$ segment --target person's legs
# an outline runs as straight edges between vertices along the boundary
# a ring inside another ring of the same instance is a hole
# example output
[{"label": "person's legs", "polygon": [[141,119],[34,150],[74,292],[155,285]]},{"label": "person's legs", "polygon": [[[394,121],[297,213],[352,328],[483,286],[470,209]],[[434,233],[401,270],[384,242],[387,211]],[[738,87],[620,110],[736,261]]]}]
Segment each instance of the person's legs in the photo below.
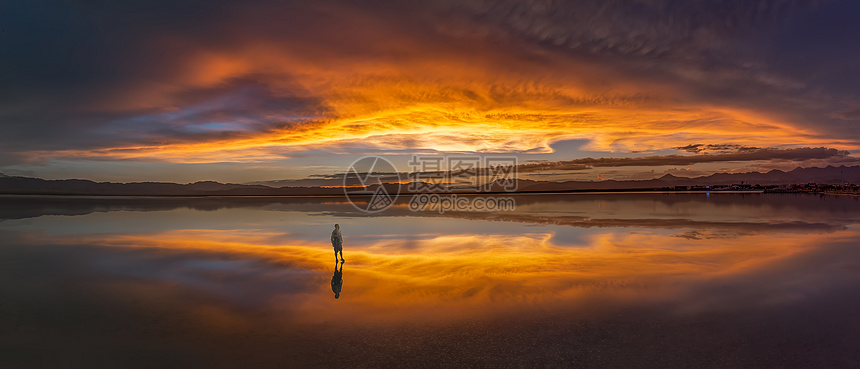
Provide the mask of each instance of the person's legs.
[{"label": "person's legs", "polygon": [[339,251],[340,253],[341,261],[344,261],[342,250],[341,248]]},{"label": "person's legs", "polygon": [[338,257],[338,251],[336,248],[334,251],[335,260],[337,261]]}]

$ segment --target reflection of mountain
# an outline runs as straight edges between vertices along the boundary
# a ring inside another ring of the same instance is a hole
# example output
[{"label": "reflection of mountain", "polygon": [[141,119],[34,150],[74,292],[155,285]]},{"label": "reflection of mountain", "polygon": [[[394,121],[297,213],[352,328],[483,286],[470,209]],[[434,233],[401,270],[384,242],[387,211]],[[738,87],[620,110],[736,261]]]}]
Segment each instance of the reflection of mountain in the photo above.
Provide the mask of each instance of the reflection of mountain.
[{"label": "reflection of mountain", "polygon": [[[259,184],[225,184],[209,181],[186,184],[148,182],[134,183],[115,183],[73,179],[69,180],[46,180],[34,178],[1,176],[0,181],[0,194],[97,195],[136,196],[299,196],[324,195],[343,196],[343,189],[328,186],[342,186],[343,182],[341,178],[334,178],[312,182],[289,182],[293,184],[316,184],[308,187],[275,187]],[[565,191],[655,189],[678,186],[705,185],[727,185],[741,183],[768,185],[812,182],[834,184],[845,181],[853,183],[860,182],[860,166],[844,167],[835,167],[829,166],[825,168],[798,168],[788,172],[775,170],[765,173],[719,173],[703,177],[690,178],[667,175],[659,178],[647,180],[623,181],[610,180],[597,182],[575,181],[560,182],[519,180],[519,192],[542,192]],[[396,187],[386,188],[388,193],[396,193]],[[372,186],[369,193],[372,193],[379,188]],[[493,188],[494,191],[504,192],[502,188]],[[273,182],[274,185],[284,185],[279,182]]]},{"label": "reflection of mountain", "polygon": [[[398,201],[399,206],[394,206],[375,216],[396,217],[432,217],[569,226],[579,228],[633,228],[710,230],[719,233],[741,234],[771,232],[794,233],[809,233],[832,232],[846,229],[850,225],[860,223],[860,198],[825,195],[777,194],[711,194],[633,193],[605,193],[601,194],[531,194],[513,195],[516,202],[516,210],[511,212],[459,212],[411,211],[405,204],[410,196],[402,196]],[[335,208],[326,210],[327,215],[346,217],[362,215],[351,208]],[[685,233],[680,237],[695,238],[710,238],[714,236],[711,231],[701,233]]]},{"label": "reflection of mountain", "polygon": [[[409,196],[400,196],[395,205],[380,213],[369,215],[358,210],[343,199],[332,197],[112,197],[0,196],[0,220],[30,218],[46,215],[83,215],[96,212],[125,211],[164,211],[183,208],[205,211],[224,209],[260,209],[270,211],[285,211],[344,217],[430,217],[538,224],[553,224],[581,228],[642,228],[707,230],[737,234],[772,232],[832,232],[860,222],[860,198],[794,194],[712,194],[652,194],[632,193],[622,194],[608,193],[604,194],[566,194],[514,195],[517,208],[511,212],[414,212],[408,209]],[[713,237],[712,233],[684,234],[683,237]]]},{"label": "reflection of mountain", "polygon": [[[7,219],[19,219],[37,217],[45,215],[62,215],[73,216],[99,212],[122,211],[164,211],[183,208],[206,211],[235,208],[262,208],[273,210],[289,209],[295,211],[319,211],[320,204],[340,203],[344,201],[338,198],[310,197],[231,197],[227,198],[211,197],[103,197],[19,196],[0,196],[0,220]],[[342,203],[345,209],[354,209],[350,204]]]}]

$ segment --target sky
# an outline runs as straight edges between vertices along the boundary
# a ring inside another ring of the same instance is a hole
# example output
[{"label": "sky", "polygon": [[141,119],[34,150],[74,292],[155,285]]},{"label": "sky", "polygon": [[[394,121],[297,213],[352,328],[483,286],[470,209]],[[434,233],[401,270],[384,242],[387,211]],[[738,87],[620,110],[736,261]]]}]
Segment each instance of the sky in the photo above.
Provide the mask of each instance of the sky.
[{"label": "sky", "polygon": [[[530,179],[648,179],[669,173],[688,176],[815,166],[860,164],[855,154],[860,148],[860,21],[860,3],[853,1],[660,1],[656,0],[514,1],[454,0],[414,1],[54,1],[9,1],[0,4],[0,173],[52,179],[81,178],[102,181],[247,182],[290,179],[345,172],[351,163],[364,155],[381,155],[405,171],[411,155],[515,155],[520,163],[544,165],[543,171],[520,173]],[[625,165],[605,165],[621,159]]]}]

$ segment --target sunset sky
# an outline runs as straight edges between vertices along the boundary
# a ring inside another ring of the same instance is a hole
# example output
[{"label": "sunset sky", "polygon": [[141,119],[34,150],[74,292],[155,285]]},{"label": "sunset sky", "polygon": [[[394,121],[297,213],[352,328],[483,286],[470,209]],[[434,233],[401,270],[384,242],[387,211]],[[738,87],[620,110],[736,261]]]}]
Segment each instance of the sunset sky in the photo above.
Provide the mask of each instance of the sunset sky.
[{"label": "sunset sky", "polygon": [[[433,1],[211,1],[50,2],[12,0],[0,6],[0,171],[6,175],[121,181],[216,181],[237,183],[287,179],[342,172],[361,155],[384,155],[405,171],[412,154],[515,154],[521,163],[573,161],[583,165],[559,166],[560,175],[535,179],[647,179],[667,174],[694,176],[723,171],[745,171],[860,164],[860,105],[860,3],[853,1],[660,1],[656,0],[528,1],[437,0]],[[600,166],[584,158],[635,158],[621,166]]]}]

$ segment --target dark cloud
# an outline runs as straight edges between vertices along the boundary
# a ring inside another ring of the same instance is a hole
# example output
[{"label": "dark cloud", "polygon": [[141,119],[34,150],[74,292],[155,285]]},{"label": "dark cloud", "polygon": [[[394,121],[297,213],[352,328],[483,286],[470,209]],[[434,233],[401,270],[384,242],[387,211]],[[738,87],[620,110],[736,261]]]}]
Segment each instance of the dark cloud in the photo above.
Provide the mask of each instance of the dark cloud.
[{"label": "dark cloud", "polygon": [[607,53],[644,56],[658,56],[683,53],[687,55],[726,48],[732,38],[741,37],[751,31],[767,29],[784,24],[800,12],[813,10],[818,3],[813,1],[746,1],[659,1],[591,0],[572,2],[558,2],[538,0],[528,1],[503,1],[476,0],[460,2],[455,7],[464,9],[488,26],[495,26],[522,37],[566,48],[582,50],[589,53]]},{"label": "dark cloud", "polygon": [[[746,148],[739,148],[733,153],[718,154],[676,155],[653,156],[622,158],[587,158],[536,164],[523,164],[518,167],[519,172],[529,172],[545,170],[582,170],[597,167],[655,166],[676,165],[690,165],[702,163],[725,162],[739,162],[777,160],[800,161],[815,159],[850,159],[855,162],[860,160],[849,156],[850,152],[829,148],[794,148],[790,149],[768,148]],[[678,149],[688,151],[697,150],[704,145],[689,145]]]},{"label": "dark cloud", "polygon": [[699,153],[707,151],[719,151],[734,150],[757,149],[755,148],[741,148],[740,145],[728,144],[691,144],[686,146],[676,147],[673,149],[677,150],[684,151],[692,153]]},{"label": "dark cloud", "polygon": [[856,120],[854,121],[860,120],[860,108],[856,108],[854,109],[849,109],[842,111],[837,112],[832,115],[835,118],[846,120]]},{"label": "dark cloud", "polygon": [[856,104],[860,75],[851,71],[860,61],[860,52],[852,45],[860,34],[860,4],[849,1],[671,1],[603,0],[567,2],[474,0],[459,2],[456,8],[467,12],[487,30],[481,34],[491,36],[501,32],[534,43],[551,50],[565,50],[571,58],[600,61],[625,78],[671,84],[683,92],[674,99],[730,105],[742,109],[767,113],[776,119],[835,135],[855,145],[860,141],[857,125],[834,119],[832,115],[851,116],[850,104]]}]

